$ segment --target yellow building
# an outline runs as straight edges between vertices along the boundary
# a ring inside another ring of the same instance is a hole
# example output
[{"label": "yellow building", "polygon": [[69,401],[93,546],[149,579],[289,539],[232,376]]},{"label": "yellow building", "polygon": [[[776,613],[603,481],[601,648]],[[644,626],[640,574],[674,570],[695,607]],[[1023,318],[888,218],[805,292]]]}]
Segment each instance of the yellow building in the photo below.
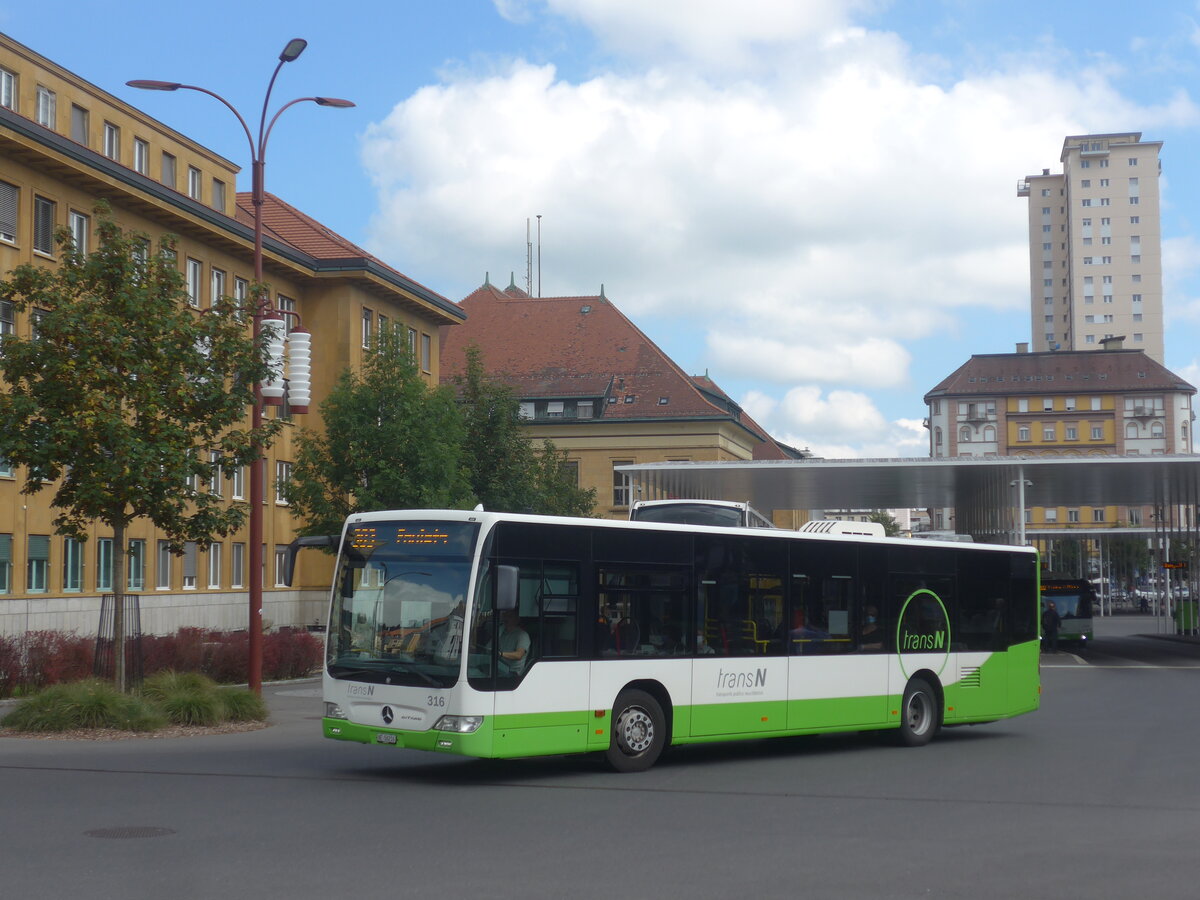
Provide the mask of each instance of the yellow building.
[{"label": "yellow building", "polygon": [[[245,296],[253,276],[253,221],[249,193],[237,193],[238,166],[11,39],[0,34],[0,275],[25,262],[55,266],[54,228],[69,225],[82,248],[94,241],[93,207],[99,198],[108,201],[120,226],[157,238],[166,232],[177,236],[178,259],[193,307],[207,309],[214,295]],[[275,306],[292,312],[313,335],[312,409],[314,413],[340,371],[357,365],[372,334],[381,327],[402,328],[430,384],[439,381],[438,328],[462,321],[464,314],[455,304],[400,273],[269,193],[264,208],[265,277]],[[0,634],[37,629],[95,630],[101,594],[111,591],[111,535],[98,525],[81,545],[53,533],[50,488],[32,496],[22,496],[23,473],[0,459]],[[140,593],[143,631],[162,633],[183,626],[239,628],[247,625],[247,529],[222,539],[203,552],[191,545],[182,558],[170,554],[161,535],[145,521],[130,530],[130,590]],[[293,521],[278,490],[290,474],[295,427],[319,424],[316,415],[289,417],[285,407],[286,425],[266,460],[264,618],[278,625],[310,623],[322,616],[328,585],[328,562],[314,554],[301,555],[294,587],[284,585],[283,550],[294,538]],[[247,504],[248,472],[238,472],[232,479],[199,488],[224,492],[230,503]],[[32,322],[0,303],[0,332],[28,336]]]},{"label": "yellow building", "polygon": [[706,376],[688,376],[604,296],[533,298],[513,284],[503,291],[487,282],[459,303],[469,317],[464,324],[442,330],[443,381],[463,372],[467,347],[480,347],[484,368],[511,386],[519,397],[531,440],[549,438],[577,468],[579,486],[596,490],[595,516],[627,518],[630,500],[658,498],[629,496],[625,478],[615,467],[635,463],[786,458],[800,453],[777,443]]},{"label": "yellow building", "polygon": [[[1017,354],[977,354],[926,394],[931,457],[1031,457],[1144,456],[1192,453],[1192,398],[1197,389],[1139,350],[1125,350],[1117,340],[1106,342],[1104,351],[1027,352],[1027,345],[1019,345]],[[1064,530],[1084,528],[1149,527],[1149,510],[1114,506],[1097,497],[1094,503],[1081,507],[1033,508],[1024,511],[1028,529]]]}]

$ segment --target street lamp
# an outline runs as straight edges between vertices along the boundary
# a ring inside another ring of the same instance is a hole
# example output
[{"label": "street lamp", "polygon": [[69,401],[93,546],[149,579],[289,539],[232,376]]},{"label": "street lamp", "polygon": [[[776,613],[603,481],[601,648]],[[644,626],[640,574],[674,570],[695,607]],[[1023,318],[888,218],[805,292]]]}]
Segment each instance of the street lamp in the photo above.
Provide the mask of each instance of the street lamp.
[{"label": "street lamp", "polygon": [[[131,80],[125,84],[138,89],[161,91],[194,90],[213,97],[229,109],[241,125],[249,143],[252,163],[252,199],[254,218],[254,278],[260,290],[254,300],[252,317],[254,342],[259,342],[265,320],[277,345],[287,327],[282,325],[282,311],[275,308],[267,291],[262,291],[263,271],[263,217],[265,152],[273,125],[287,108],[303,102],[313,102],[320,106],[348,108],[356,105],[348,100],[317,96],[296,98],[282,105],[268,122],[267,113],[274,83],[283,65],[298,58],[308,44],[305,40],[296,38],[289,41],[280,54],[264,96],[256,140],[244,118],[230,102],[214,92],[202,87],[174,82],[150,80]],[[264,457],[260,452],[251,465],[250,482],[249,543],[249,645],[248,676],[250,690],[262,694],[262,620]],[[252,410],[252,428],[256,431],[262,426],[264,401],[276,406],[282,402],[281,390],[264,400],[263,385],[255,383]],[[294,411],[300,413],[308,412],[306,406],[296,405]]]}]

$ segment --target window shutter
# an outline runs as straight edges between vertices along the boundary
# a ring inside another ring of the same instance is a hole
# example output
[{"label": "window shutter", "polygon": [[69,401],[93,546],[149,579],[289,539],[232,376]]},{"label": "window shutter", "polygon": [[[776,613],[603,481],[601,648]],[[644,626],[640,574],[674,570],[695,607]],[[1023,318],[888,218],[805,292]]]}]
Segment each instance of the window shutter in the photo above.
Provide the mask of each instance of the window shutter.
[{"label": "window shutter", "polygon": [[0,238],[7,240],[15,240],[18,206],[18,188],[9,184],[0,181]]},{"label": "window shutter", "polygon": [[32,560],[44,561],[49,559],[50,543],[50,537],[47,535],[30,535],[28,539],[28,558]]}]

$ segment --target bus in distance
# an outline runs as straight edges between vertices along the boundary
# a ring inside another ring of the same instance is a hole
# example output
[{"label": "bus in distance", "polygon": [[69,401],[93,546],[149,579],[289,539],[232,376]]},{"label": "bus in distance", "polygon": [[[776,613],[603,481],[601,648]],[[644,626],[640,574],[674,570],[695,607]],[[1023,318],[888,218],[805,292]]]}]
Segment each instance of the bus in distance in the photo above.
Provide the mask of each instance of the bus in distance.
[{"label": "bus in distance", "polygon": [[1093,638],[1093,608],[1096,590],[1088,579],[1066,579],[1050,578],[1040,580],[1041,608],[1044,613],[1049,601],[1053,601],[1061,621],[1058,637],[1059,642],[1075,642],[1084,645]]},{"label": "bus in distance", "polygon": [[323,733],[327,738],[485,758],[598,752],[618,771],[646,770],[669,745],[842,731],[892,730],[904,746],[927,744],[941,726],[992,721],[1036,710],[1040,700],[1037,552],[1027,547],[954,544],[875,537],[446,510],[406,510],[353,514],[343,528],[332,588],[323,679]]},{"label": "bus in distance", "polygon": [[773,522],[746,502],[688,499],[636,501],[630,506],[629,519],[633,521],[728,527],[776,528]]}]

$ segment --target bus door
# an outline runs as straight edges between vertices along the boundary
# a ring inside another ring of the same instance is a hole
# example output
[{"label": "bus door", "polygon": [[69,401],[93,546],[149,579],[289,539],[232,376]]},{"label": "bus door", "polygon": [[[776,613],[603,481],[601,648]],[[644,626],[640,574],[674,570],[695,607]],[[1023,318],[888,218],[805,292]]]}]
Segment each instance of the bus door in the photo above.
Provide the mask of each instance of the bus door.
[{"label": "bus door", "polygon": [[886,628],[876,597],[868,597],[871,580],[863,577],[859,545],[846,542],[815,540],[794,543],[791,555],[789,575],[791,592],[787,636],[789,695],[788,729],[819,729],[878,724],[886,720],[887,665]]},{"label": "bus door", "polygon": [[786,573],[787,541],[757,538],[749,540],[725,536],[696,537],[696,582],[693,594],[696,654],[692,667],[692,701],[690,731],[692,736],[780,732],[787,728],[787,659],[785,653]]}]

